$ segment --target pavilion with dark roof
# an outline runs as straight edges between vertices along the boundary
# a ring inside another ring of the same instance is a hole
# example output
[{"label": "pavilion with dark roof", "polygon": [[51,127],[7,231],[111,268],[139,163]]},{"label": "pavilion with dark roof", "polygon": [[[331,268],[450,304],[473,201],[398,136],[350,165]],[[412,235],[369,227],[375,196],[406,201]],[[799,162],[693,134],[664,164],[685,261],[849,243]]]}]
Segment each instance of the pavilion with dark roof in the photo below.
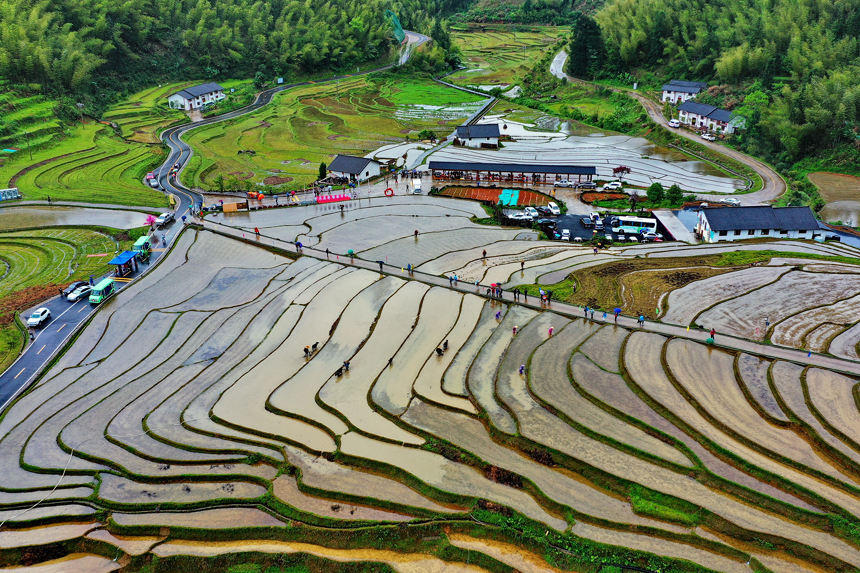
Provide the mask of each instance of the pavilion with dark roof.
[{"label": "pavilion with dark roof", "polygon": [[506,163],[453,162],[449,161],[429,161],[429,167],[435,180],[460,180],[537,183],[551,184],[561,180],[573,180],[575,175],[577,182],[590,181],[596,174],[596,166],[582,166],[547,164]]},{"label": "pavilion with dark roof", "polygon": [[814,239],[824,234],[809,206],[787,207],[749,206],[743,207],[704,208],[699,211],[696,232],[706,242],[712,243],[764,237],[782,239]]}]

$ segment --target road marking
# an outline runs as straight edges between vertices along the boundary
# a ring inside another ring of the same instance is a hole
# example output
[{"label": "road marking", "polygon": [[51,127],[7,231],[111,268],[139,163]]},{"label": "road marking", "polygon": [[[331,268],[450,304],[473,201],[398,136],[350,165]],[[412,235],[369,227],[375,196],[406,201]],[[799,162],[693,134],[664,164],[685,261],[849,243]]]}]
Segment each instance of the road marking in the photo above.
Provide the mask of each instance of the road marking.
[{"label": "road marking", "polygon": [[66,325],[65,322],[57,331],[58,334]]},{"label": "road marking", "polygon": [[13,378],[15,379],[19,378],[17,377],[26,370],[26,368],[22,368],[20,372]]},{"label": "road marking", "polygon": [[44,349],[47,345],[43,345],[43,346],[37,353],[37,355],[41,353],[42,349],[43,351]]},{"label": "road marking", "polygon": [[125,278],[114,278],[113,280],[116,282],[122,282],[126,283],[131,282],[135,279]]},{"label": "road marking", "polygon": [[81,306],[81,307],[78,312],[79,313],[85,309],[86,308],[88,307],[84,306]]}]

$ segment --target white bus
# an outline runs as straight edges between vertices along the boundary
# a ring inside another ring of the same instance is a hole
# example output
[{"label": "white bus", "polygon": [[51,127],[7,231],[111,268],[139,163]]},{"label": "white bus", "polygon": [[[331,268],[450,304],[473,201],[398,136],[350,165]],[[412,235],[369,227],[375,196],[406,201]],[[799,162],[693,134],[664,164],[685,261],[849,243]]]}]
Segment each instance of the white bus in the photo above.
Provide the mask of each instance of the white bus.
[{"label": "white bus", "polygon": [[627,216],[619,216],[612,222],[612,232],[619,234],[640,234],[645,231],[651,231],[656,232],[657,227],[657,223],[656,219]]}]

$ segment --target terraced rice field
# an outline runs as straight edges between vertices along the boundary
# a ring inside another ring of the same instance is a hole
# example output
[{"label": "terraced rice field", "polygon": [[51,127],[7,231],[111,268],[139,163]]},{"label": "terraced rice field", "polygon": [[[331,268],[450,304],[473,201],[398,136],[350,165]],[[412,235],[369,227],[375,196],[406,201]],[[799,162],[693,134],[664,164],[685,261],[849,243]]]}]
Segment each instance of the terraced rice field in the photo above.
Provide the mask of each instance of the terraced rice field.
[{"label": "terraced rice field", "polygon": [[[184,139],[195,149],[195,155],[183,173],[184,183],[213,189],[218,175],[240,182],[261,183],[271,177],[285,179],[283,189],[300,188],[316,180],[320,162],[330,163],[336,154],[364,155],[384,145],[402,142],[411,133],[413,138],[424,128],[439,130],[441,136],[447,136],[459,122],[475,111],[482,98],[426,81],[383,78],[350,78],[334,83],[318,84],[287,91],[279,95],[273,105],[233,121],[217,123],[194,130]],[[237,150],[252,150],[255,154],[237,154]]]},{"label": "terraced rice field", "polygon": [[[485,299],[472,293],[348,266],[324,257],[291,259],[212,232],[186,229],[155,268],[100,309],[66,351],[0,419],[0,566],[17,565],[23,555],[44,571],[142,570],[229,570],[234,565],[336,571],[383,565],[394,571],[598,571],[603,562],[674,572],[854,571],[860,567],[860,453],[856,379],[828,370],[722,350],[694,342]],[[466,265],[487,242],[439,253],[428,247],[422,264]],[[495,246],[500,258],[544,245],[508,239]],[[325,235],[339,226],[322,215],[307,226]],[[668,246],[634,249],[652,256]],[[851,281],[851,273],[825,275]],[[403,213],[414,207],[404,198]]]},{"label": "terraced rice field", "polygon": [[512,31],[507,27],[496,27],[486,24],[468,24],[460,28],[454,27],[451,32],[451,39],[460,49],[465,63],[469,69],[458,72],[447,78],[455,83],[463,85],[490,86],[502,86],[514,83],[527,72],[530,64],[543,56],[568,29],[557,27],[533,27],[520,31]]},{"label": "terraced rice field", "polygon": [[112,236],[86,229],[66,228],[38,229],[0,233],[0,340],[0,371],[5,370],[17,356],[23,345],[25,337],[24,332],[16,325],[14,316],[16,312],[29,308],[44,299],[56,295],[58,288],[64,287],[75,280],[87,279],[91,275],[99,277],[110,269],[107,263],[118,249],[130,248],[132,241],[116,241]]},{"label": "terraced rice field", "polygon": [[126,100],[114,106],[103,115],[103,119],[118,125],[126,139],[142,143],[153,144],[160,143],[159,132],[173,123],[187,121],[187,116],[180,110],[169,109],[167,98],[171,95],[185,88],[202,83],[189,81],[157,87],[153,87],[132,95]]},{"label": "terraced rice field", "polygon": [[143,176],[163,160],[164,151],[159,146],[148,146],[126,141],[114,136],[110,127],[95,122],[71,129],[71,136],[55,145],[33,153],[32,160],[28,154],[17,153],[0,166],[0,180],[3,186],[18,187],[26,200],[53,200],[157,207],[165,207],[167,202],[164,194],[142,184]]}]

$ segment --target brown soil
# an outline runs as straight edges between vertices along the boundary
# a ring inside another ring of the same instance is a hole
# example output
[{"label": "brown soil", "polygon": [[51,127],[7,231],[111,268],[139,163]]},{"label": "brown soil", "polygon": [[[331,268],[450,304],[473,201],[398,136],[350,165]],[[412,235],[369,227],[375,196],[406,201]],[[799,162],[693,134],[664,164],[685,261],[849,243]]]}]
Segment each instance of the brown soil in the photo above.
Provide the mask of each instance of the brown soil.
[{"label": "brown soil", "polygon": [[438,120],[437,123],[439,125],[446,125],[448,124],[448,120]]},{"label": "brown soil", "polygon": [[244,180],[252,178],[254,176],[254,172],[232,172],[228,174],[235,177],[239,180]]},{"label": "brown soil", "polygon": [[274,173],[282,173],[285,171],[276,168],[273,168],[268,170],[268,171]]},{"label": "brown soil", "polygon": [[93,147],[79,151],[61,155],[47,159],[29,166],[21,170],[10,178],[8,187],[15,187],[18,179],[30,171],[37,168],[60,159],[76,153],[83,153],[96,149],[94,147]]},{"label": "brown soil", "polygon": [[264,121],[260,121],[259,123],[261,127],[265,128],[272,127],[273,124],[269,123],[271,122]]},{"label": "brown soil", "polygon": [[34,286],[28,287],[10,294],[0,300],[0,324],[7,324],[13,321],[14,311],[20,311],[31,307],[58,294],[60,288],[65,288],[69,283],[64,284],[51,284]]},{"label": "brown soil", "polygon": [[628,195],[621,193],[586,192],[581,195],[582,202],[591,204],[595,201],[597,201],[627,199]]},{"label": "brown soil", "polygon": [[847,200],[860,200],[860,177],[835,173],[815,172],[808,175],[809,180],[818,187],[823,198],[829,202]]},{"label": "brown soil", "polygon": [[414,130],[408,129],[403,129],[399,131],[399,133],[404,134],[408,134],[412,132]]},{"label": "brown soil", "polygon": [[263,183],[266,185],[279,185],[293,181],[293,177],[271,176],[264,178]]},{"label": "brown soil", "polygon": [[326,138],[329,140],[336,140],[339,138],[345,138],[348,136],[342,135],[331,135]]}]

